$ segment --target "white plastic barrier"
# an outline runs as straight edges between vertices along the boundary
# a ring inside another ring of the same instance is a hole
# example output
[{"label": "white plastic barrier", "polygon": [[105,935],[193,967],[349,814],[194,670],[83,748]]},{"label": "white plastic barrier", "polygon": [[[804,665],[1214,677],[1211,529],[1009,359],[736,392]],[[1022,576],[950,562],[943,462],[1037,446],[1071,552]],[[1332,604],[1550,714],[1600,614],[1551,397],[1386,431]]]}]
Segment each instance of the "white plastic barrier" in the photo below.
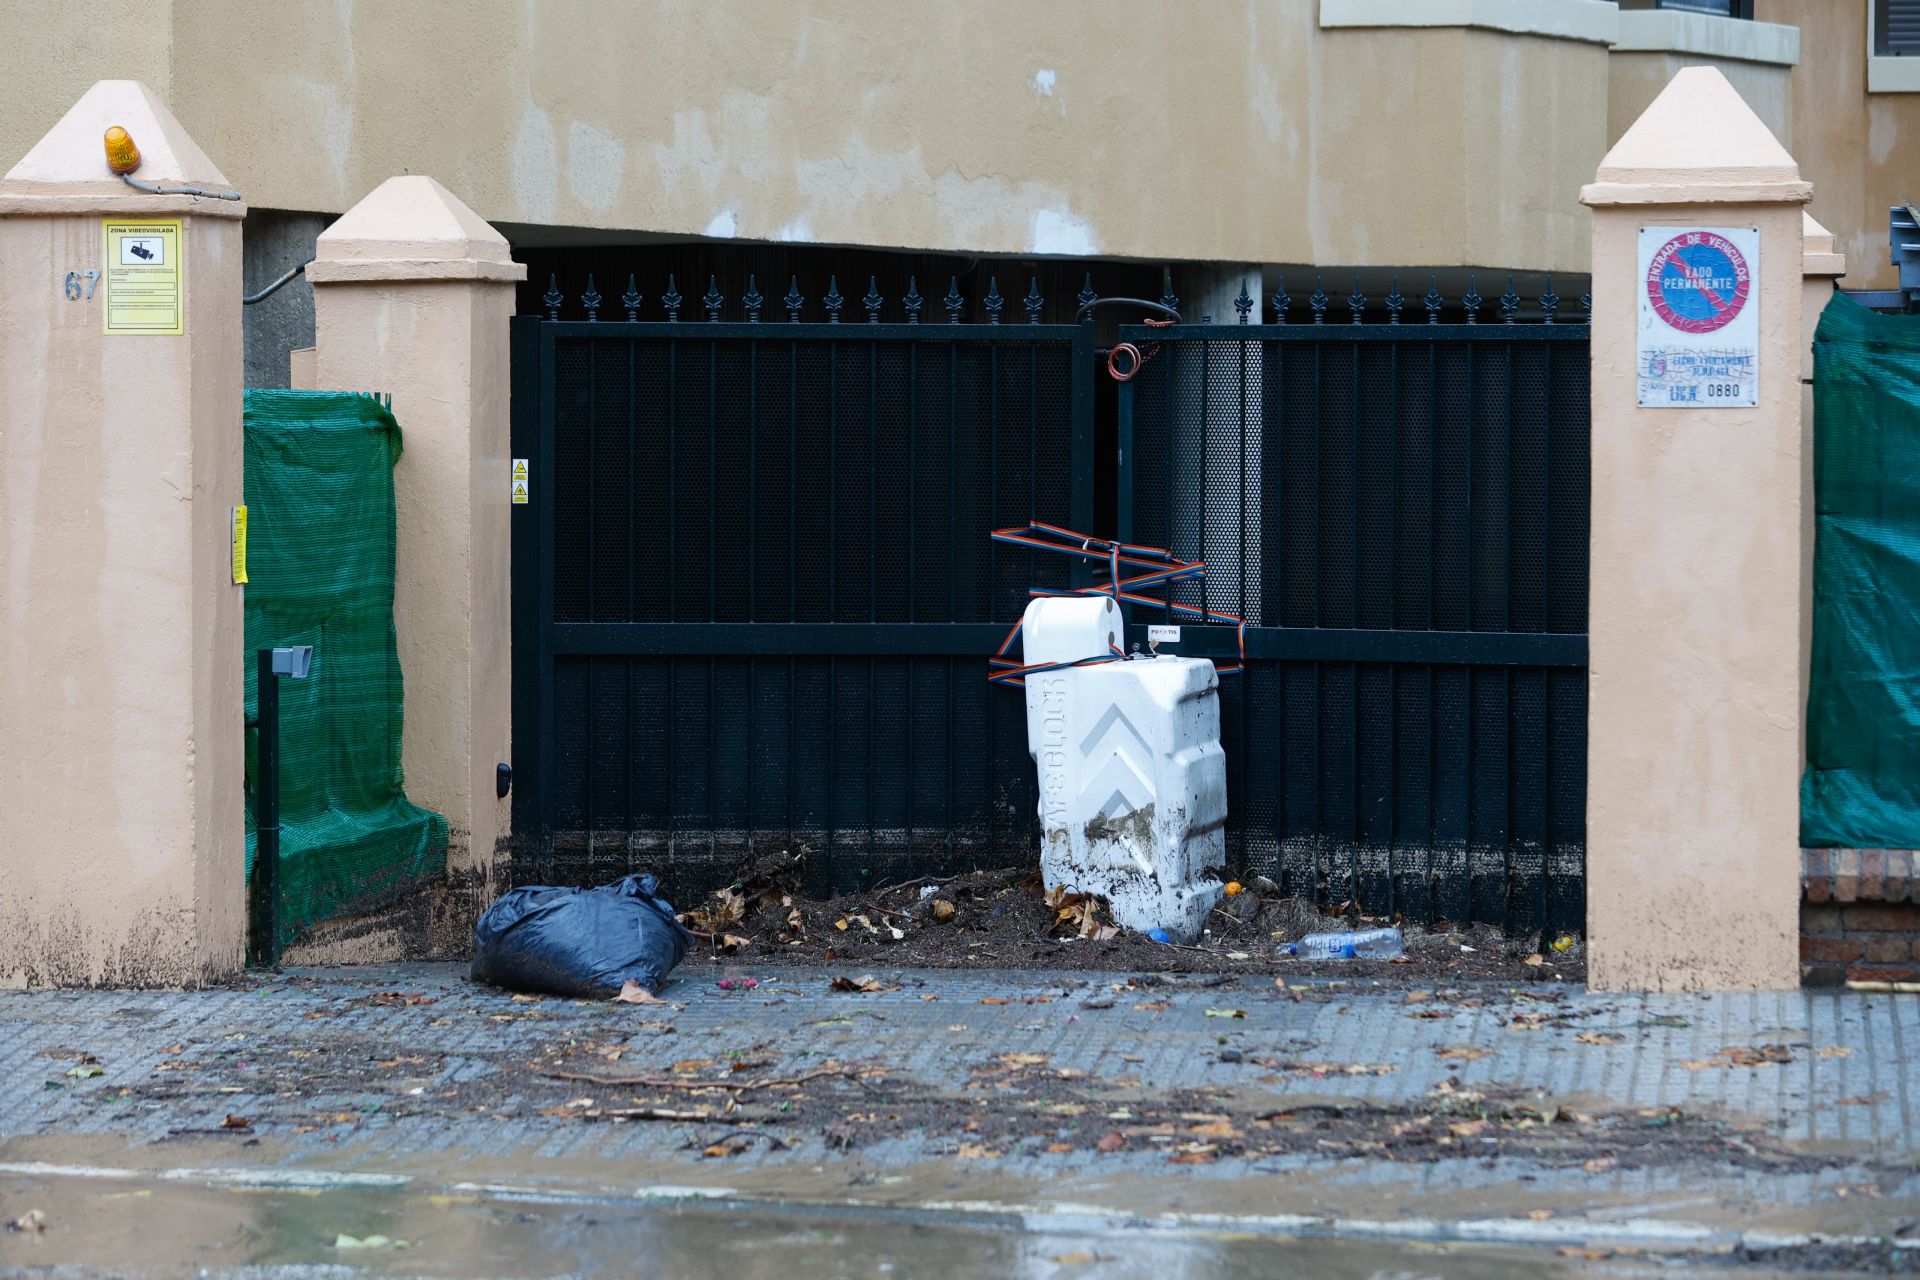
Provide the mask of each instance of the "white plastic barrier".
[{"label": "white plastic barrier", "polygon": [[[1207,660],[1166,656],[1104,663],[1029,675],[1026,680],[1029,744],[1038,771],[1044,883],[1105,898],[1117,924],[1132,930],[1164,929],[1175,941],[1193,942],[1224,888],[1210,872],[1224,863],[1226,776],[1219,736],[1217,673]],[[1037,599],[1026,610],[1023,626],[1024,664],[1067,662],[1108,653],[1123,632],[1112,600],[1086,597]]]}]

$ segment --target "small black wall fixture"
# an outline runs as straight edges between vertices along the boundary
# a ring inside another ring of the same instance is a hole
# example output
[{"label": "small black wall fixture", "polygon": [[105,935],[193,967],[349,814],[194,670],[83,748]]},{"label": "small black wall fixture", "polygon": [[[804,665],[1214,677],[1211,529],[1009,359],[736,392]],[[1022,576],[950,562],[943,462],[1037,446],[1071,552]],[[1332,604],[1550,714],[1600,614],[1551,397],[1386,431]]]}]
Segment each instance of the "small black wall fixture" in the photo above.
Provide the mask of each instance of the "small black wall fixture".
[{"label": "small black wall fixture", "polygon": [[258,967],[274,967],[279,961],[279,940],[277,934],[277,879],[280,839],[279,716],[279,678],[284,675],[296,679],[306,679],[311,666],[312,646],[264,648],[257,651],[257,696],[258,760],[255,809],[256,847],[250,906],[250,963]]}]

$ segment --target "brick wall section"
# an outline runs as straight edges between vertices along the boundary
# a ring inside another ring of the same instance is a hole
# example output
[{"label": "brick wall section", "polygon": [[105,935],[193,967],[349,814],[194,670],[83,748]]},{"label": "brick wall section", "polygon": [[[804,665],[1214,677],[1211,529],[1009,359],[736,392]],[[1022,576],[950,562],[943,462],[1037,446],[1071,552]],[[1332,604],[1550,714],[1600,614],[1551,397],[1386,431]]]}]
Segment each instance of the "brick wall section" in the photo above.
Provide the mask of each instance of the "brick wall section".
[{"label": "brick wall section", "polygon": [[1801,952],[1803,983],[1808,986],[1837,986],[1849,980],[1920,982],[1920,885],[1914,875],[1920,857],[1910,850],[1803,849],[1803,899],[1801,911]]}]

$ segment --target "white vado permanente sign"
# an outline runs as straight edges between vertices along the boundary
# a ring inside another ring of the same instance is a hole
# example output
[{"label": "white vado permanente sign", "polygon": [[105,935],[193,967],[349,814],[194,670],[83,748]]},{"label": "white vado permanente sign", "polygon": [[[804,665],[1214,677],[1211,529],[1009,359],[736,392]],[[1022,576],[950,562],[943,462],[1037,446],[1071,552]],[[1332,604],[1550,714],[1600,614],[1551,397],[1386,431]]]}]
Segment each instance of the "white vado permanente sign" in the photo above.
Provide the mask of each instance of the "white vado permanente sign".
[{"label": "white vado permanente sign", "polygon": [[1637,367],[1639,407],[1664,408],[1751,407],[1757,405],[1759,324],[1756,283],[1759,249],[1758,228],[1641,227],[1639,232],[1638,327]]}]

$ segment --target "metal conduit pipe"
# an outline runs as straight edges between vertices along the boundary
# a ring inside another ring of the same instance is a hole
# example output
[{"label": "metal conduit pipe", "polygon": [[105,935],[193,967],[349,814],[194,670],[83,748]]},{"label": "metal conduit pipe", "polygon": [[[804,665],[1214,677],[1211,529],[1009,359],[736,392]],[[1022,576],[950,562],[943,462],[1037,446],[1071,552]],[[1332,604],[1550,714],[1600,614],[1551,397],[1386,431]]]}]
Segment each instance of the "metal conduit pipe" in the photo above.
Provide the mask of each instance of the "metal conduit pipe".
[{"label": "metal conduit pipe", "polygon": [[243,305],[252,305],[263,301],[296,278],[301,276],[314,259],[310,258],[293,267],[255,293],[243,296],[242,301]]}]

